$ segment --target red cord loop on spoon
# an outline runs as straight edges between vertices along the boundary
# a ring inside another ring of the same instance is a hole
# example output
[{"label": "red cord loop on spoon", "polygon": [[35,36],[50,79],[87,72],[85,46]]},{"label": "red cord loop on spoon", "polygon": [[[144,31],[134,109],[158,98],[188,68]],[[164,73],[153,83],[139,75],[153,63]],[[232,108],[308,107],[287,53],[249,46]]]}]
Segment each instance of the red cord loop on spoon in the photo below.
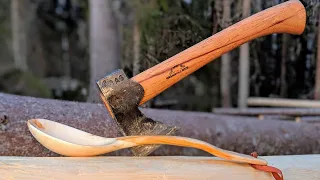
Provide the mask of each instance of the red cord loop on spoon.
[{"label": "red cord loop on spoon", "polygon": [[[273,177],[277,180],[283,180],[283,176],[282,171],[277,168],[271,166],[263,165],[250,164],[252,167],[258,170],[272,173]],[[256,158],[258,157],[258,156],[257,152],[252,152],[251,155],[252,156]]]}]

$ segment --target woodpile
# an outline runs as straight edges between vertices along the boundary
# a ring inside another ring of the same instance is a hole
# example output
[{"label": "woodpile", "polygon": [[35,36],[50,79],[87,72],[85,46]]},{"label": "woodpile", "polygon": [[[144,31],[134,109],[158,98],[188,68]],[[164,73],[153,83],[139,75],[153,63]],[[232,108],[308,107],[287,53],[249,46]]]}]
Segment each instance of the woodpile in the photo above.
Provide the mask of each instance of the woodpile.
[{"label": "woodpile", "polygon": [[247,99],[247,105],[255,107],[245,108],[216,108],[212,110],[216,114],[224,115],[255,117],[260,120],[269,119],[281,120],[286,120],[298,122],[315,123],[320,123],[320,101],[316,100],[287,99],[283,98],[267,98],[255,97],[251,97]]}]

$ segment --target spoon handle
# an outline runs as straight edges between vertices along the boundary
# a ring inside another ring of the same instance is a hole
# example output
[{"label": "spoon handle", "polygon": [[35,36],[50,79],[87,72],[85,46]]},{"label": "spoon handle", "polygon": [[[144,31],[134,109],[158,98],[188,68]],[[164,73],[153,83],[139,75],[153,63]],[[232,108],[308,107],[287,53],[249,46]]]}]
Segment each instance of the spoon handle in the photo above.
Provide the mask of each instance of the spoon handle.
[{"label": "spoon handle", "polygon": [[133,146],[146,145],[156,144],[167,145],[171,145],[187,147],[195,148],[200,149],[218,157],[229,160],[234,161],[252,164],[264,165],[268,165],[266,161],[262,159],[251,157],[253,156],[238,153],[222,149],[208,143],[195,139],[185,137],[175,136],[125,136],[127,137],[123,137],[115,138],[120,141],[124,141],[125,144],[132,144]]}]

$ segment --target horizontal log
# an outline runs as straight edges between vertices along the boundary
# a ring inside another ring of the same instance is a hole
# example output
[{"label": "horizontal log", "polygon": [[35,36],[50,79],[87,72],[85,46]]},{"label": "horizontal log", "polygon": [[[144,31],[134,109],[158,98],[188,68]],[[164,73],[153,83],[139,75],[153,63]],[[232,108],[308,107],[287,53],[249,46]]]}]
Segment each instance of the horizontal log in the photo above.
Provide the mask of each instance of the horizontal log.
[{"label": "horizontal log", "polygon": [[320,117],[318,116],[311,116],[309,117],[296,117],[295,120],[296,122],[311,123],[319,123],[320,125]]},{"label": "horizontal log", "polygon": [[243,109],[235,108],[214,108],[212,112],[216,114],[233,115],[250,116],[269,115],[278,115],[297,116],[320,116],[320,108],[247,108]]},{"label": "horizontal log", "polygon": [[[277,120],[268,120],[258,121],[254,118],[239,118],[228,116],[224,116],[207,113],[163,110],[140,108],[145,115],[170,125],[175,125],[180,127],[179,136],[189,137],[202,140],[221,148],[242,153],[249,154],[253,151],[257,151],[259,155],[294,154],[307,154],[320,153],[320,126],[316,126],[312,124]],[[103,104],[96,104],[54,100],[4,94],[0,93],[0,114],[7,119],[0,130],[0,156],[59,156],[45,148],[35,140],[27,128],[26,121],[33,118],[43,118],[48,119],[68,125],[93,134],[105,137],[116,137],[121,136],[118,128],[108,114],[106,109]],[[196,149],[164,145],[150,155],[164,155],[173,156],[178,155],[193,156],[212,156],[200,150]],[[130,149],[126,149],[107,154],[108,155],[132,155]]]},{"label": "horizontal log", "polygon": [[[284,115],[259,115],[258,114],[257,119],[261,120],[265,120],[267,119],[272,120],[270,119],[275,120],[291,120],[291,121],[295,120],[295,117]],[[249,117],[251,117],[250,115]]]},{"label": "horizontal log", "polygon": [[283,107],[288,107],[307,108],[320,108],[320,101],[316,100],[310,100],[294,99],[276,98],[272,98],[254,97],[251,97],[247,98],[247,105],[250,106],[264,106]]},{"label": "horizontal log", "polygon": [[[211,157],[187,157],[183,156],[177,157],[152,157],[100,157],[80,158],[58,157],[43,158],[37,157],[0,157],[0,179],[21,179],[28,180],[41,179],[44,177],[50,177],[50,179],[80,179],[94,179],[96,180],[115,179],[119,180],[124,179],[140,179],[138,180],[152,179],[217,179],[221,180],[226,179],[249,180],[275,180],[270,173],[257,170],[246,164],[240,164]],[[318,180],[320,177],[320,155],[302,155],[300,156],[271,156],[261,157],[269,162],[269,164],[281,170],[285,179],[296,180],[304,179],[313,180]]]},{"label": "horizontal log", "polygon": [[278,115],[260,115],[256,117],[258,121],[259,120],[283,120],[299,122],[310,123],[320,123],[320,116],[294,116]]}]

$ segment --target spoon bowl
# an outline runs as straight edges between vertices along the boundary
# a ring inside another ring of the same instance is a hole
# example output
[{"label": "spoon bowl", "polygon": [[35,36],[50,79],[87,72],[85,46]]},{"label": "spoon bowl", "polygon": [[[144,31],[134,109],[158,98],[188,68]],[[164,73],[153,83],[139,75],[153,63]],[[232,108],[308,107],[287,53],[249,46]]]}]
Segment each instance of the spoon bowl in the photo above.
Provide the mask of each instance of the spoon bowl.
[{"label": "spoon bowl", "polygon": [[175,136],[129,136],[114,138],[108,138],[97,136],[63,124],[45,119],[31,119],[26,122],[31,133],[39,143],[48,149],[56,153],[67,156],[74,156],[79,157],[90,156],[94,156],[103,154],[122,149],[143,145],[159,144],[166,145],[171,145],[195,148],[198,148],[218,157],[229,160],[244,163],[263,165],[268,165],[265,160],[247,155],[225,150],[199,140],[185,137]]},{"label": "spoon bowl", "polygon": [[102,154],[110,152],[116,150],[110,146],[111,144],[116,145],[117,143],[115,138],[106,138],[98,136],[79,130],[78,129],[45,119],[30,119],[27,123],[29,130],[36,140],[48,149],[56,153],[67,156],[75,156],[79,157],[84,156],[93,156]]}]

